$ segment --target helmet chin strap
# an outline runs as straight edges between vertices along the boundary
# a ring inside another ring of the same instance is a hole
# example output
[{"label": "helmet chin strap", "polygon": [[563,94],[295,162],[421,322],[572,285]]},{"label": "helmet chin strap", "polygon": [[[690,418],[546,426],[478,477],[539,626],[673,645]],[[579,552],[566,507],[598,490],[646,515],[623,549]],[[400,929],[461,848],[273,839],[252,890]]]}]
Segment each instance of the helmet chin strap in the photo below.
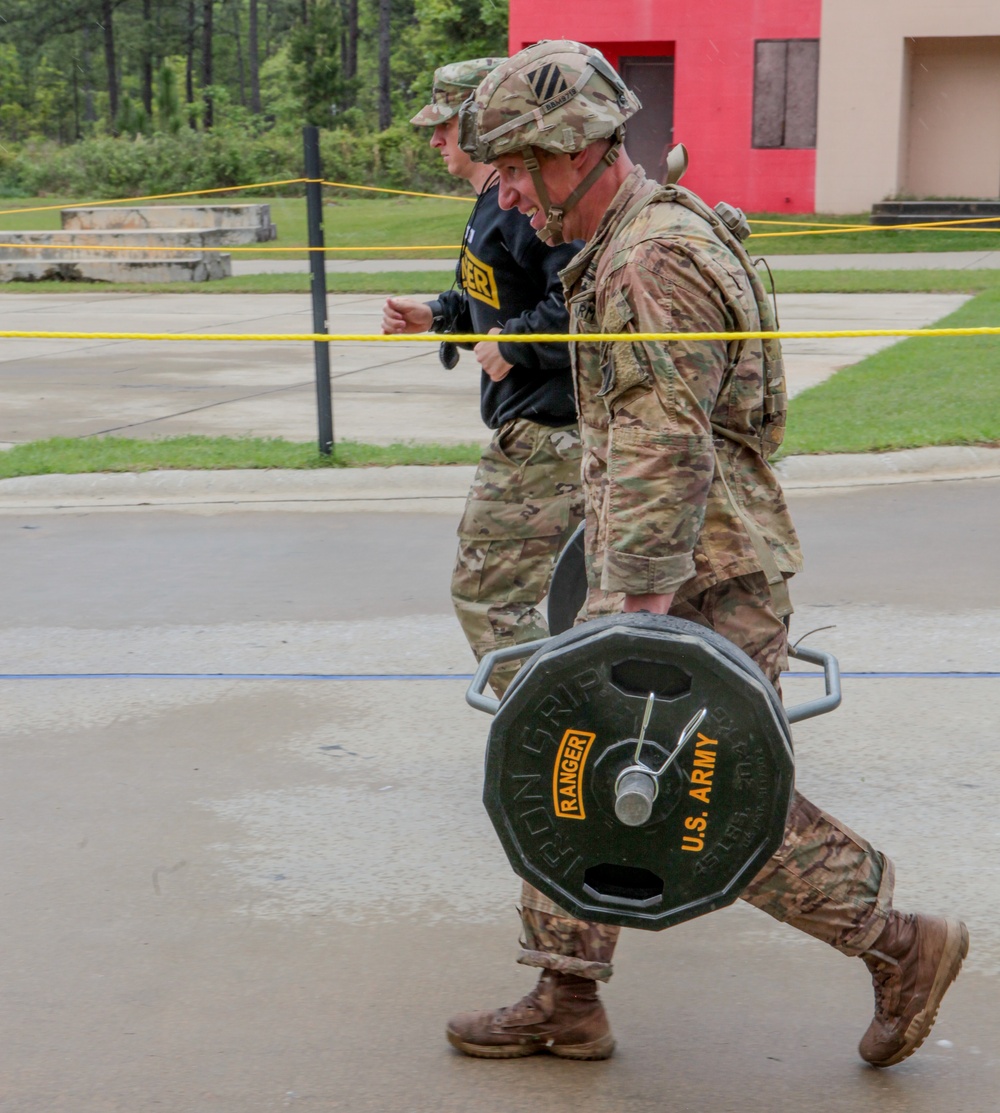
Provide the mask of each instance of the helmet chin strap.
[{"label": "helmet chin strap", "polygon": [[522,152],[525,166],[531,176],[539,202],[546,216],[545,224],[535,232],[543,242],[557,246],[565,243],[563,224],[566,213],[576,205],[607,169],[617,161],[622,149],[622,136],[616,133],[615,141],[598,162],[566,199],[559,205],[552,204],[542,175],[536,147],[529,147]]}]

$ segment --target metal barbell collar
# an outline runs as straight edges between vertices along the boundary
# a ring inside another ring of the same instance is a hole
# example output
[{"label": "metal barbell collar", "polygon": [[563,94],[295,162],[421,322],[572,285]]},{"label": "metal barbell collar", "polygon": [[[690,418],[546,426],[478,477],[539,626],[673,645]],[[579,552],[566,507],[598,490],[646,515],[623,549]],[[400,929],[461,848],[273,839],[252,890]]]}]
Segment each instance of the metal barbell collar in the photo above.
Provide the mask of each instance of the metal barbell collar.
[{"label": "metal barbell collar", "polygon": [[640,826],[648,821],[652,813],[652,807],[659,793],[659,779],[674,762],[708,713],[708,708],[701,708],[684,727],[676,745],[659,769],[652,769],[641,761],[641,753],[656,694],[650,691],[645,707],[643,720],[632,764],[621,772],[615,782],[615,814],[620,821],[629,826]]}]

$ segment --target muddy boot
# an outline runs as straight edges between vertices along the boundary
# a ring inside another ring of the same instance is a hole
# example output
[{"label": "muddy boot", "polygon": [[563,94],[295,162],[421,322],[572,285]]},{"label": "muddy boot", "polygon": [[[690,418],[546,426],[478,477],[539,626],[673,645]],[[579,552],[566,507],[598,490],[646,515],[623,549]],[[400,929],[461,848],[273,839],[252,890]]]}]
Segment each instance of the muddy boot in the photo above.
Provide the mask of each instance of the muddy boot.
[{"label": "muddy boot", "polygon": [[892,910],[884,929],[870,950],[861,956],[871,972],[875,991],[875,1015],[859,1046],[859,1053],[865,1061],[877,1067],[887,1067],[899,1063],[918,1049],[930,1032],[945,992],[957,976],[968,950],[969,938],[965,925],[958,920],[920,915],[905,915]]},{"label": "muddy boot", "polygon": [[448,1042],[467,1055],[486,1058],[512,1058],[547,1052],[565,1058],[587,1060],[608,1058],[615,1047],[605,1012],[597,994],[597,982],[610,979],[613,968],[611,963],[620,928],[576,920],[527,883],[522,884],[522,949],[517,962],[543,970],[535,989],[515,1005],[495,1010],[462,1014],[451,1019],[447,1027]]},{"label": "muddy boot", "polygon": [[607,1059],[613,1052],[614,1042],[603,1006],[598,997],[596,983],[591,979],[545,970],[532,992],[513,1005],[499,1009],[460,1014],[448,1021],[447,1037],[451,1045],[467,1055],[485,1058],[515,1058],[546,1052],[565,1058],[583,1060]]}]

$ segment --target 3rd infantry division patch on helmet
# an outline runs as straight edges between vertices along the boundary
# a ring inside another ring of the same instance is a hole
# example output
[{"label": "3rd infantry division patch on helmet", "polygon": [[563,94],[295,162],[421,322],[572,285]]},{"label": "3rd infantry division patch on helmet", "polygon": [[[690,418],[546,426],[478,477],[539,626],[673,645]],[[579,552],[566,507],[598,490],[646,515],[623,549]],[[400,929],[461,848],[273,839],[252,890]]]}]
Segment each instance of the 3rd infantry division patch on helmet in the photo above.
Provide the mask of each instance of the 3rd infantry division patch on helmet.
[{"label": "3rd infantry division patch on helmet", "polygon": [[619,134],[626,120],[640,110],[641,104],[599,50],[571,40],[550,40],[527,47],[491,71],[460,115],[460,146],[477,161],[492,162],[502,154],[534,147],[557,153],[577,152],[598,140]]},{"label": "3rd infantry division patch on helmet", "polygon": [[467,99],[489,73],[507,59],[501,58],[481,58],[453,63],[437,69],[434,74],[431,103],[422,108],[409,122],[418,126],[433,126],[446,121],[456,115],[462,102]]}]

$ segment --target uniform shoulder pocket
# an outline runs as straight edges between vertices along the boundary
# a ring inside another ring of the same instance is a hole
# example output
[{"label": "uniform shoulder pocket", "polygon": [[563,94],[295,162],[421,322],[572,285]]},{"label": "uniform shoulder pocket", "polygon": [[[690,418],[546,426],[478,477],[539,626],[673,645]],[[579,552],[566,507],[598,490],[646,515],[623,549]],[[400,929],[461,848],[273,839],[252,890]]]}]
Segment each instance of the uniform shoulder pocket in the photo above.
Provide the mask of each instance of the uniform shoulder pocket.
[{"label": "uniform shoulder pocket", "polygon": [[[625,394],[639,387],[647,386],[651,381],[649,373],[640,361],[635,341],[607,341],[601,344],[602,385],[598,394],[604,401],[610,412]],[[609,334],[616,334],[634,331],[630,326],[634,318],[634,312],[623,292],[618,291],[605,311],[602,323],[602,331]]]}]

